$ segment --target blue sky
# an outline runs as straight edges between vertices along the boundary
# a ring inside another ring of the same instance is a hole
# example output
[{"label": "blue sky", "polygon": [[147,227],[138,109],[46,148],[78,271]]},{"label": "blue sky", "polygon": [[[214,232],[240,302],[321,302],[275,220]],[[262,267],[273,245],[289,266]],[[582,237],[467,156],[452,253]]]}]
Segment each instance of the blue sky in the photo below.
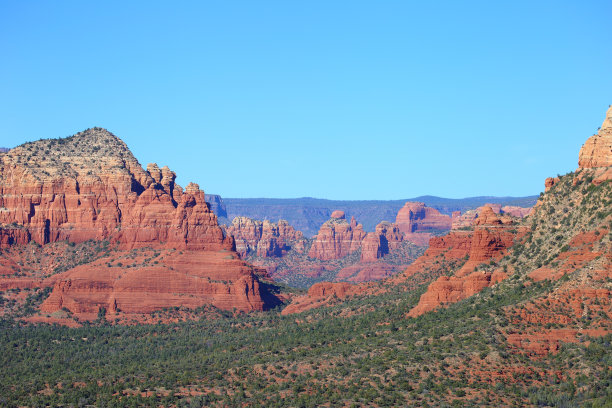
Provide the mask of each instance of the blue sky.
[{"label": "blue sky", "polygon": [[92,126],[106,127],[127,143],[141,163],[156,162],[177,171],[179,184],[195,181],[207,192],[229,197],[316,197],[334,199],[398,199],[427,194],[454,198],[479,195],[528,195],[542,192],[545,177],[576,169],[579,146],[597,130],[612,99],[612,1],[417,2],[405,1],[250,1],[153,2],[3,1],[0,6],[0,146],[12,147],[33,139],[66,136]]}]

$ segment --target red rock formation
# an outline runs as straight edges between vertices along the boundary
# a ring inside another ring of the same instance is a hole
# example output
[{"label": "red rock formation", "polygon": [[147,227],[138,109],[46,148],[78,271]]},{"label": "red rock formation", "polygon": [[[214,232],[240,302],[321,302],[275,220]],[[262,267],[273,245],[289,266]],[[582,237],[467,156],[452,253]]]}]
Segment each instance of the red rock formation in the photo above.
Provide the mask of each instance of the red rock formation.
[{"label": "red rock formation", "polygon": [[[501,204],[486,204],[474,210],[468,210],[466,213],[462,214],[453,213],[452,224],[452,229],[469,228],[477,224],[482,212],[486,209],[491,211],[495,214],[500,214],[509,215],[520,218],[523,218],[529,214],[532,209],[531,207],[527,208],[512,206],[506,206],[502,207]],[[508,221],[509,217],[505,217],[504,220]]]},{"label": "red rock formation", "polygon": [[214,215],[205,203],[204,194],[196,184],[190,184],[184,194],[179,186],[174,184],[175,174],[166,167],[160,170],[155,164],[148,165],[148,171],[144,171],[122,141],[104,129],[91,129],[66,139],[43,140],[18,146],[0,157],[0,223],[5,231],[12,224],[24,229],[28,233],[13,234],[12,239],[15,244],[27,243],[27,235],[40,244],[65,240],[81,242],[91,239],[108,239],[128,248],[162,244],[169,247],[210,250],[231,249],[233,242],[225,238]]},{"label": "red rock formation", "polygon": [[334,210],[336,211],[333,211],[330,217],[330,218],[339,219],[345,219],[345,215],[344,211],[338,210]]},{"label": "red rock formation", "polygon": [[[143,247],[170,248],[188,250],[192,259],[183,270],[164,263],[146,268],[139,267],[126,271],[101,265],[78,267],[61,275],[43,309],[50,312],[65,306],[76,313],[89,313],[98,307],[113,308],[114,299],[128,311],[184,305],[199,305],[210,303],[227,309],[259,310],[265,307],[257,278],[252,275],[251,267],[239,261],[233,261],[233,239],[226,236],[205,201],[204,193],[197,184],[190,183],[185,190],[174,183],[176,175],[166,167],[160,169],[153,163],[144,170],[122,141],[104,129],[94,128],[65,139],[45,140],[24,144],[0,156],[0,245],[3,249],[11,245],[27,243],[31,240],[44,244],[67,240],[78,243],[90,240],[108,240],[123,250]],[[227,282],[204,282],[203,278]]]},{"label": "red rock formation", "polygon": [[254,252],[260,257],[280,257],[287,253],[291,248],[296,246],[299,248],[303,246],[303,236],[301,232],[297,231],[284,220],[279,220],[278,224],[272,223],[267,220],[263,221],[253,220],[246,217],[236,217],[230,226],[226,229],[227,233],[234,238],[237,252],[243,257]]},{"label": "red rock formation", "polygon": [[[503,271],[487,272],[474,272],[475,268],[482,263],[501,258],[507,249],[513,244],[517,234],[510,231],[509,226],[513,223],[509,217],[499,216],[489,207],[484,207],[480,212],[480,216],[476,219],[474,231],[468,235],[464,235],[460,247],[459,255],[465,254],[469,257],[467,261],[452,278],[444,276],[439,278],[429,286],[427,292],[422,295],[418,304],[409,312],[409,316],[415,317],[448,303],[453,303],[471,296],[485,288],[505,279],[506,275]],[[469,235],[469,246],[465,240]],[[447,236],[440,239],[442,244]]]},{"label": "red rock formation", "polygon": [[458,215],[453,214],[452,223],[452,230],[471,228],[478,217],[478,209],[475,210],[469,210],[462,214],[461,213],[457,214]]},{"label": "red rock formation", "polygon": [[[162,262],[143,265],[131,261],[131,257],[125,257],[124,264],[115,263],[108,267],[109,258],[104,258],[90,264],[80,266],[53,277],[55,281],[52,293],[42,305],[41,311],[50,313],[65,308],[79,317],[94,318],[102,307],[111,314],[120,312],[129,314],[150,312],[169,307],[186,307],[195,308],[209,303],[223,309],[236,309],[245,311],[262,310],[267,306],[262,298],[258,280],[252,273],[252,268],[228,251],[169,251],[161,252]],[[115,258],[129,253],[113,253]]]},{"label": "red rock formation", "polygon": [[468,231],[451,231],[447,235],[438,237],[432,237],[429,242],[429,246],[423,255],[418,258],[401,273],[391,278],[390,281],[397,284],[410,280],[416,283],[421,284],[428,282],[445,273],[450,269],[454,269],[460,267],[468,257],[471,246],[472,232]]},{"label": "red rock formation", "polygon": [[451,217],[442,214],[437,210],[432,208],[426,207],[424,203],[416,202],[407,202],[402,209],[398,212],[395,223],[403,233],[427,232],[442,231],[446,231],[451,229]]},{"label": "red rock formation", "polygon": [[403,236],[397,225],[384,221],[376,226],[375,232],[369,233],[362,242],[362,250],[361,257],[362,261],[374,261],[382,257],[391,251],[397,249],[403,240]]},{"label": "red rock formation", "polygon": [[417,306],[410,311],[408,315],[412,317],[418,316],[428,311],[433,310],[441,305],[458,302],[479,292],[483,289],[490,286],[498,281],[503,280],[506,276],[501,272],[493,279],[493,273],[478,271],[463,277],[458,277],[454,276],[450,277],[444,276],[440,277],[429,286],[427,292],[422,295]]},{"label": "red rock formation", "polygon": [[547,192],[551,188],[557,183],[560,181],[559,177],[555,177],[555,178],[550,177],[545,179],[545,192]]},{"label": "red rock formation", "polygon": [[328,282],[323,282],[312,285],[307,294],[303,296],[294,299],[292,303],[285,308],[280,314],[285,315],[303,312],[314,308],[323,306],[331,302],[334,298],[338,299],[342,299],[359,293],[363,290],[361,286],[357,285],[353,285],[345,282],[332,283]]},{"label": "red rock formation", "polygon": [[349,224],[344,218],[344,212],[334,211],[336,216],[325,222],[321,227],[314,241],[308,254],[309,257],[323,260],[340,259],[360,248],[362,240],[367,236],[361,224],[358,225],[353,217]]},{"label": "red rock formation", "polygon": [[31,236],[28,230],[20,226],[14,225],[5,225],[0,227],[0,249],[5,249],[13,245],[21,243],[25,243],[30,242]]},{"label": "red rock formation", "polygon": [[604,121],[597,134],[589,138],[582,147],[579,154],[579,168],[591,168],[612,166],[612,105],[608,110]]},{"label": "red rock formation", "polygon": [[523,218],[527,216],[531,213],[533,207],[528,207],[508,206],[504,206],[501,211],[505,214],[511,215],[511,216],[519,218]]}]

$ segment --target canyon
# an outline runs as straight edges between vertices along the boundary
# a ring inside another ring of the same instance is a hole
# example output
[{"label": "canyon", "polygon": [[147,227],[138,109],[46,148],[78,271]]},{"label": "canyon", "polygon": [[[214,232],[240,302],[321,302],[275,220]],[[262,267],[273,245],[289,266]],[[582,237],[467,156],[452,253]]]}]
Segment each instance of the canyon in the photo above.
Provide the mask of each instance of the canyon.
[{"label": "canyon", "polygon": [[[340,300],[358,296],[377,296],[403,285],[428,285],[419,300],[406,314],[406,318],[417,318],[479,295],[489,288],[499,291],[518,286],[544,285],[552,288],[522,304],[512,304],[505,307],[504,312],[511,323],[502,333],[515,351],[533,356],[560,352],[562,343],[577,343],[582,336],[602,336],[612,332],[608,281],[612,275],[612,249],[609,224],[611,213],[605,209],[610,203],[612,172],[612,108],[609,108],[603,126],[580,149],[578,170],[567,175],[545,179],[545,190],[533,209],[491,204],[464,213],[456,212],[451,217],[451,230],[448,234],[431,238],[427,250],[401,273],[385,279],[376,287],[365,283],[342,288],[338,295],[332,286],[327,286],[327,292],[314,290],[294,299],[283,313],[301,313],[317,307],[330,307]],[[405,220],[404,231],[410,232],[420,228],[411,223],[421,209],[419,204],[407,203],[400,221]],[[591,322],[587,328],[582,323],[586,312]],[[550,328],[562,324],[563,329]]]},{"label": "canyon", "polygon": [[[427,405],[457,405],[455,401],[478,405],[555,406],[571,401],[600,403],[607,392],[609,338],[612,333],[611,290],[612,269],[610,132],[606,124],[584,144],[576,171],[546,179],[543,192],[533,208],[488,200],[482,205],[446,213],[421,202],[404,201],[388,219],[368,228],[344,206],[333,207],[311,237],[288,221],[236,217],[222,226],[213,211],[223,212],[223,198],[205,195],[196,183],[181,189],[172,170],[152,163],[142,168],[120,141],[104,129],[91,129],[71,138],[25,144],[0,155],[2,170],[0,216],[0,319],[8,385],[1,392],[22,404],[75,405],[74,396],[93,395],[121,404],[130,400],[157,406],[162,401],[182,400],[201,406],[241,406],[255,398],[261,406],[269,405],[271,394],[292,406],[309,405],[313,395],[320,395],[317,405],[351,394],[357,405],[418,405],[428,395],[437,395]],[[22,383],[21,372],[36,380]],[[370,387],[385,378],[384,388]],[[125,350],[135,357],[125,361]]]}]

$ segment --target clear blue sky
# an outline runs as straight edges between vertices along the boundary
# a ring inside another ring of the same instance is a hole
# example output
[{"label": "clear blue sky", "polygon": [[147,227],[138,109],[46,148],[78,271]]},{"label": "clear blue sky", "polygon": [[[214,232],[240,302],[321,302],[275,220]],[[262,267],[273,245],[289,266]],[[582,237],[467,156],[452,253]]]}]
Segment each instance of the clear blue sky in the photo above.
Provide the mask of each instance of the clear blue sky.
[{"label": "clear blue sky", "polygon": [[66,136],[92,126],[106,127],[124,140],[143,165],[153,161],[177,171],[179,184],[195,181],[207,192],[229,197],[315,197],[335,199],[396,199],[428,194],[449,197],[484,195],[528,195],[542,192],[545,177],[576,169],[579,146],[599,127],[612,97],[612,3],[608,1],[328,1],[139,1],[5,1],[0,4],[0,145],[11,147],[35,139]]}]

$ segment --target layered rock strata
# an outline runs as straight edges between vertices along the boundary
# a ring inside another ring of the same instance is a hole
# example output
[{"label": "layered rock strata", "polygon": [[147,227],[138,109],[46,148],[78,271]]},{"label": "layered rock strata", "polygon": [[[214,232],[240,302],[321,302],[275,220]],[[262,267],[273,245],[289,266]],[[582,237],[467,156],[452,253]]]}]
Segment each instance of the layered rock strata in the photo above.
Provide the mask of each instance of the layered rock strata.
[{"label": "layered rock strata", "polygon": [[489,207],[484,207],[475,222],[474,232],[466,232],[460,245],[454,244],[457,248],[462,250],[459,254],[467,257],[467,261],[452,277],[442,276],[432,283],[421,297],[419,303],[409,312],[409,316],[415,317],[449,303],[453,303],[466,298],[480,292],[483,288],[488,287],[506,278],[507,274],[502,271],[489,272],[475,271],[479,264],[499,259],[505,254],[506,249],[513,245],[517,232],[512,229],[512,220],[508,217],[498,215]]},{"label": "layered rock strata", "polygon": [[368,233],[362,242],[361,249],[361,261],[375,261],[394,250],[398,249],[404,238],[398,226],[392,223],[384,221],[376,225],[376,232]]},{"label": "layered rock strata", "polygon": [[[94,128],[65,139],[43,140],[19,146],[0,157],[0,218],[2,242],[10,241],[14,244],[25,244],[31,239],[40,244],[65,240],[81,242],[91,239],[102,240],[107,239],[118,243],[125,249],[153,245],[162,245],[177,248],[211,250],[232,249],[232,240],[225,237],[214,214],[210,210],[198,185],[192,183],[184,190],[175,183],[176,174],[167,167],[160,168],[155,164],[148,164],[146,172],[120,139],[103,129]],[[14,232],[20,228],[27,232]]]},{"label": "layered rock strata", "polygon": [[590,137],[584,144],[580,150],[578,163],[580,168],[592,168],[612,166],[612,107],[611,105],[607,111],[606,116],[597,134]]},{"label": "layered rock strata", "polygon": [[267,306],[252,267],[237,258],[232,237],[224,234],[198,185],[191,182],[184,190],[175,183],[176,174],[167,167],[160,168],[152,162],[144,170],[123,142],[105,129],[93,128],[64,139],[42,140],[21,145],[0,156],[0,249],[34,241],[42,245],[62,241],[80,243],[90,240],[107,240],[120,253],[141,248],[168,249],[186,251],[184,256],[169,256],[154,265],[113,266],[111,261],[80,266],[57,275],[46,285],[53,285],[53,292],[43,306],[43,311],[50,312],[64,308],[77,315],[104,309],[110,311],[118,308],[127,312],[147,313],[156,308],[210,304],[226,309],[261,310]]},{"label": "layered rock strata", "polygon": [[[161,252],[159,264],[153,262],[135,266],[130,256],[125,256],[122,262],[114,262],[109,265],[110,258],[103,258],[91,264],[83,265],[53,277],[54,284],[52,293],[42,305],[41,311],[50,313],[63,309],[67,310],[77,316],[87,319],[94,318],[102,310],[111,315],[122,313],[150,313],[156,310],[175,306],[195,308],[209,303],[219,308],[230,310],[234,308],[244,311],[263,310],[266,306],[258,280],[248,265],[229,252],[219,251],[166,251]],[[114,257],[130,254],[119,252]]]},{"label": "layered rock strata", "polygon": [[243,258],[254,252],[258,257],[280,257],[284,255],[293,247],[297,249],[303,248],[303,234],[291,227],[286,220],[281,220],[276,224],[267,220],[263,221],[254,220],[246,217],[235,217],[231,224],[226,230],[227,234],[233,236],[237,251]]},{"label": "layered rock strata", "polygon": [[346,221],[344,212],[340,211],[334,211],[331,218],[322,225],[308,253],[308,257],[324,260],[340,259],[353,252],[361,248],[361,244],[366,235],[362,225],[357,223],[352,217],[350,223]]},{"label": "layered rock strata", "polygon": [[438,210],[426,206],[421,202],[407,202],[397,214],[395,223],[401,232],[407,234],[421,232],[430,232],[447,231],[451,229],[451,218],[447,215],[441,214]]}]

